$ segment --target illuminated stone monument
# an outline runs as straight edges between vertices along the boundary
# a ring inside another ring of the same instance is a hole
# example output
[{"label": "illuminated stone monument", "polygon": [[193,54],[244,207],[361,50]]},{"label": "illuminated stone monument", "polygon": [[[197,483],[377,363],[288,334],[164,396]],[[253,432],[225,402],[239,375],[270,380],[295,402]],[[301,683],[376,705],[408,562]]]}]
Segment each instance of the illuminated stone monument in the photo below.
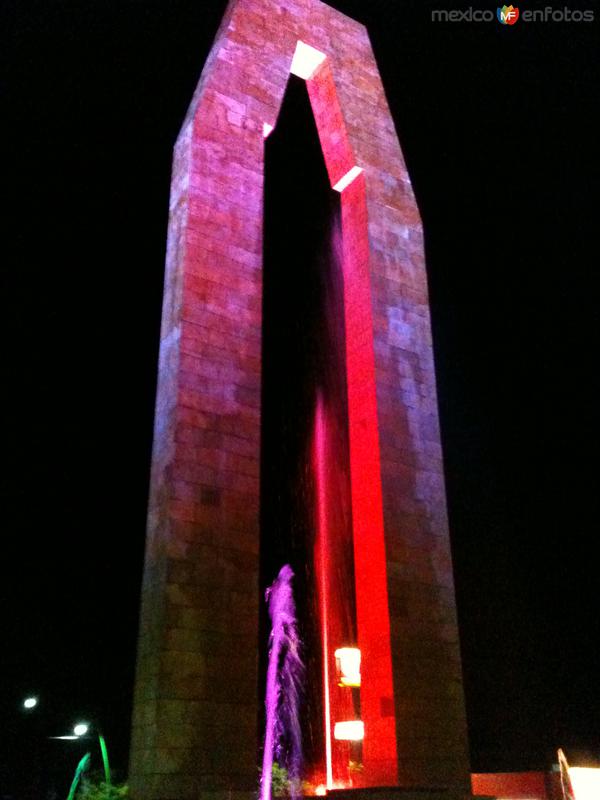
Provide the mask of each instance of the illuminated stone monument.
[{"label": "illuminated stone monument", "polygon": [[[265,150],[278,135],[278,119],[289,80],[305,82],[335,207],[329,268],[339,303],[340,338],[328,337],[334,376],[314,380],[305,397],[315,400],[306,417],[307,504],[314,512],[304,583],[305,604],[314,603],[314,657],[309,653],[318,712],[310,724],[321,731],[312,752],[307,791],[357,787],[449,788],[458,796],[468,793],[468,758],[451,559],[448,535],[421,221],[365,27],[317,0],[233,0],[228,7],[175,147],[174,158],[146,554],[134,712],[130,778],[134,800],[190,800],[252,797],[256,795],[261,738],[260,606],[264,589],[265,513],[272,491],[266,441],[264,335],[268,302],[263,293],[263,256],[267,270],[268,231],[263,244]],[[349,611],[340,612],[341,586],[350,587]],[[346,491],[349,511],[342,513],[335,505]]]}]

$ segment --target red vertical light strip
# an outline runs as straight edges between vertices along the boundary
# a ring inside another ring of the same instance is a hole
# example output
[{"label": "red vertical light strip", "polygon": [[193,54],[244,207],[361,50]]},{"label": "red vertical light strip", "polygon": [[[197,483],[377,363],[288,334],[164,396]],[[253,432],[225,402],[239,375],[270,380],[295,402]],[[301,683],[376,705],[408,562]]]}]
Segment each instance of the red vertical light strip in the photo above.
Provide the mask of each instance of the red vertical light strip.
[{"label": "red vertical light strip", "polygon": [[338,100],[334,81],[329,62],[327,59],[306,83],[322,149],[325,158],[326,166],[332,187],[356,164],[349,141],[342,112]]},{"label": "red vertical light strip", "polygon": [[393,681],[380,463],[370,282],[365,177],[361,173],[341,194],[342,222],[342,251],[344,278],[344,303],[346,334],[346,359],[355,576],[358,642],[362,655],[361,711],[365,727],[363,754],[366,785],[391,785],[397,782],[397,755],[395,721],[393,714]]},{"label": "red vertical light strip", "polygon": [[[365,725],[362,784],[366,786],[396,785],[398,777],[392,662],[378,428],[370,278],[365,175],[361,172],[341,193],[342,237],[341,245],[344,280],[344,306],[346,337],[346,363],[356,606],[358,645],[362,652],[361,715]],[[328,58],[306,83],[332,187],[356,164],[338,98],[330,62]]]},{"label": "red vertical light strip", "polygon": [[319,585],[323,658],[323,688],[325,739],[326,785],[329,790],[333,788],[332,738],[329,662],[329,624],[327,559],[328,547],[328,528],[326,466],[326,441],[324,411],[322,398],[318,395],[315,414],[314,453],[315,464],[314,470],[316,485],[317,507],[316,561]]},{"label": "red vertical light strip", "polygon": [[[344,310],[346,330],[346,375],[348,390],[348,417],[358,646],[362,653],[361,715],[365,725],[363,748],[364,771],[361,782],[367,786],[396,785],[398,778],[398,762],[393,698],[394,696],[383,511],[373,336],[365,175],[359,174],[341,193],[342,230],[341,246],[344,277]],[[329,58],[306,83],[332,187],[356,164],[338,99]]]}]

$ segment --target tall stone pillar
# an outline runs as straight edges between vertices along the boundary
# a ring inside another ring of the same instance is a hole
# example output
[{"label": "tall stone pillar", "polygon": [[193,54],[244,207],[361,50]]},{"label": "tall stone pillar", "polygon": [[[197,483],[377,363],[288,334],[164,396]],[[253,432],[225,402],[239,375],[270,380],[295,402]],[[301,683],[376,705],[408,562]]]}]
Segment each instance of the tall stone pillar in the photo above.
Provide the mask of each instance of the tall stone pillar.
[{"label": "tall stone pillar", "polygon": [[358,639],[363,655],[362,709],[365,720],[365,781],[367,785],[447,786],[462,792],[468,785],[468,763],[459,649],[448,534],[421,223],[366,28],[318,0],[232,0],[225,15],[175,147],[146,553],[133,726],[130,778],[134,800],[221,800],[253,796],[257,785],[259,487],[261,386],[261,280],[264,136],[275,124],[290,70],[306,80],[331,183],[341,194],[350,450]]}]

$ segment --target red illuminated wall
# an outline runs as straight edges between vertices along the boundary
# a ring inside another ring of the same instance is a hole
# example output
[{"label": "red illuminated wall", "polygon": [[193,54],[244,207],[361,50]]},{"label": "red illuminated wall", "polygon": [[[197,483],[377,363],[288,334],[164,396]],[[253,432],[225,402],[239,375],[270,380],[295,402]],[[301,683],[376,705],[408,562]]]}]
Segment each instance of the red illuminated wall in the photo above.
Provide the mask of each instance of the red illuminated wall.
[{"label": "red illuminated wall", "polygon": [[531,771],[516,773],[485,773],[471,774],[472,790],[474,795],[504,798],[506,800],[562,800],[562,791],[560,785],[560,775],[556,773],[548,773]]},{"label": "red illuminated wall", "polygon": [[365,27],[317,0],[235,0],[228,8],[175,147],[147,543],[133,729],[130,781],[135,800],[218,800],[233,791],[252,794],[256,787],[257,719],[257,672],[263,165],[265,124],[275,126],[297,42],[304,42],[327,56],[307,84],[332,187],[355,165],[363,171],[341,194],[349,433],[358,644],[363,654],[361,714],[365,724],[362,784],[468,788],[468,764],[459,651],[444,492],[422,232],[419,215]]}]

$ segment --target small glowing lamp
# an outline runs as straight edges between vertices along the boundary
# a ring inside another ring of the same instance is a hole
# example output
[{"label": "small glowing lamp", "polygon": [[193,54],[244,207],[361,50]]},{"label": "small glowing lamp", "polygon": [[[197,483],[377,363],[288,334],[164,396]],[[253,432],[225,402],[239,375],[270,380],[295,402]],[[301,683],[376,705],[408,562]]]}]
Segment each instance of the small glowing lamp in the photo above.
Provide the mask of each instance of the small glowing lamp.
[{"label": "small glowing lamp", "polygon": [[89,727],[86,723],[79,723],[74,726],[73,731],[74,735],[78,737],[84,736],[88,733]]},{"label": "small glowing lamp", "polygon": [[338,685],[345,687],[360,687],[361,683],[361,675],[360,671],[361,663],[361,653],[358,648],[350,647],[343,647],[336,650],[335,654],[338,670]]},{"label": "small glowing lamp", "polygon": [[598,800],[600,797],[600,768],[569,767],[568,770],[570,780],[576,800]]},{"label": "small glowing lamp", "polygon": [[299,40],[297,44],[290,69],[290,73],[305,80],[310,79],[316,70],[325,59],[326,55],[312,47]]},{"label": "small glowing lamp", "polygon": [[323,784],[319,784],[315,789],[315,795],[318,796],[326,796],[327,792],[327,787]]},{"label": "small glowing lamp", "polygon": [[263,138],[267,138],[273,130],[274,126],[264,121],[263,126]]},{"label": "small glowing lamp", "polygon": [[334,738],[339,741],[362,741],[364,738],[364,724],[362,720],[349,720],[351,721],[336,722],[334,728]]},{"label": "small glowing lamp", "polygon": [[30,710],[34,708],[38,705],[38,698],[36,697],[28,697],[24,700],[23,705],[23,707],[28,710]]}]

